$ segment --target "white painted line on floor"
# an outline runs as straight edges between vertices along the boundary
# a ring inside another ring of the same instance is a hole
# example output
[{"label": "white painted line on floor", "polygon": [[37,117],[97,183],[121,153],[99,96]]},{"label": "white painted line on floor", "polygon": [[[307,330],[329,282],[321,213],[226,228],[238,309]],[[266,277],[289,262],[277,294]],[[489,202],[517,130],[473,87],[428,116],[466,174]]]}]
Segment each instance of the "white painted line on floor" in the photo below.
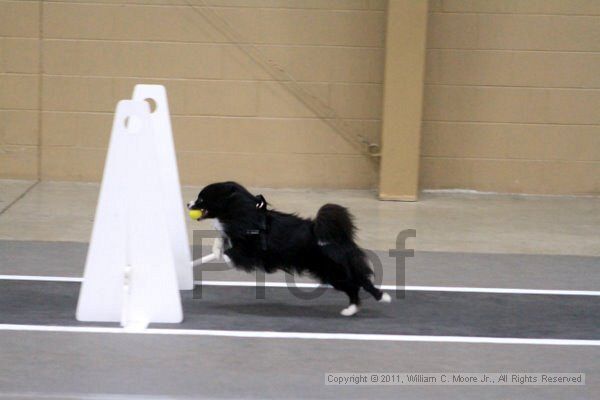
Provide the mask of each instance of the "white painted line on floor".
[{"label": "white painted line on floor", "polygon": [[0,275],[0,280],[10,280],[31,281],[54,282],[82,282],[83,278],[77,277],[69,277],[47,276],[42,276],[20,275]]},{"label": "white painted line on floor", "polygon": [[[600,291],[564,290],[528,289],[502,288],[459,287],[427,286],[416,286],[376,285],[383,290],[392,290],[423,291],[454,292],[481,293],[519,294],[567,295],[588,296],[600,296]],[[253,287],[258,285],[253,281],[196,281],[195,283],[207,286],[240,286]],[[316,288],[322,286],[330,287],[327,285],[323,285],[316,283],[297,283],[288,285],[286,282],[265,282],[258,286],[275,287],[285,288],[289,286],[301,288]]]},{"label": "white painted line on floor", "polygon": [[210,330],[186,329],[171,329],[151,328],[139,330],[134,330],[116,327],[82,327],[60,326],[0,324],[0,331],[58,332],[67,333],[96,333],[131,334],[161,335],[198,336],[233,337],[240,338],[268,338],[291,339],[374,341],[411,342],[467,343],[490,344],[539,345],[576,346],[600,346],[600,340],[553,339],[533,338],[468,337],[458,336],[436,336],[402,335],[370,334],[294,332],[260,331]]},{"label": "white painted line on floor", "polygon": [[[376,285],[383,290],[429,291],[436,292],[486,293],[501,294],[527,294],[550,295],[591,296],[600,296],[600,291],[574,290],[534,289],[506,288],[459,287],[435,286],[416,286]],[[327,285],[322,285],[318,283],[295,283],[289,284],[286,282],[267,282],[259,284],[254,281],[195,281],[196,284],[201,284],[205,286],[253,287],[260,286],[280,288],[292,287],[303,288],[316,288],[321,286],[330,287]],[[75,277],[38,276],[21,275],[0,275],[0,280],[14,280],[56,282],[81,282],[84,278]]]}]

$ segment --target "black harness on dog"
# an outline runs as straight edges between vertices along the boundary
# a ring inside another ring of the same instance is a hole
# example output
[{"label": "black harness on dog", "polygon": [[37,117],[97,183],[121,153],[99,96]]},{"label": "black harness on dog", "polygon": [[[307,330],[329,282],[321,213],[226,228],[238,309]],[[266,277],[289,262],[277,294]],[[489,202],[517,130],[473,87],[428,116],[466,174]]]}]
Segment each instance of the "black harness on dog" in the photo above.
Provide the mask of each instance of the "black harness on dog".
[{"label": "black harness on dog", "polygon": [[267,250],[267,234],[268,230],[267,223],[267,202],[263,196],[260,194],[256,196],[257,203],[256,208],[260,211],[259,216],[259,228],[246,230],[246,235],[259,235],[262,250],[265,251]]}]

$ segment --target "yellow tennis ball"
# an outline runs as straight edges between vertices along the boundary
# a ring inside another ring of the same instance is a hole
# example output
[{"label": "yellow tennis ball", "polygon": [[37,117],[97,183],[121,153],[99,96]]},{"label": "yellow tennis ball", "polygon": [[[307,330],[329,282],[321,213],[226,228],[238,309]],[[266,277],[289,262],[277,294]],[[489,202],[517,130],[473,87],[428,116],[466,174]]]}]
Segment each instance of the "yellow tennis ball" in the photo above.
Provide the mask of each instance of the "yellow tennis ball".
[{"label": "yellow tennis ball", "polygon": [[202,217],[203,213],[202,210],[190,210],[189,213],[190,218],[194,220],[197,220]]}]

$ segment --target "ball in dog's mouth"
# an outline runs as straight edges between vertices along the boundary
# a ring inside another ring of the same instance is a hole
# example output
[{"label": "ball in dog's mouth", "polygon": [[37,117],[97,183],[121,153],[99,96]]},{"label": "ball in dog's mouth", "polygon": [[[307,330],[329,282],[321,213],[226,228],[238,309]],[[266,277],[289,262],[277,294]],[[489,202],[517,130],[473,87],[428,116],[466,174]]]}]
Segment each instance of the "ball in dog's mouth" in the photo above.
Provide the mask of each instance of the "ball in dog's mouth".
[{"label": "ball in dog's mouth", "polygon": [[189,215],[192,220],[194,220],[198,221],[202,218],[205,213],[206,212],[202,209],[194,209],[189,211]]}]

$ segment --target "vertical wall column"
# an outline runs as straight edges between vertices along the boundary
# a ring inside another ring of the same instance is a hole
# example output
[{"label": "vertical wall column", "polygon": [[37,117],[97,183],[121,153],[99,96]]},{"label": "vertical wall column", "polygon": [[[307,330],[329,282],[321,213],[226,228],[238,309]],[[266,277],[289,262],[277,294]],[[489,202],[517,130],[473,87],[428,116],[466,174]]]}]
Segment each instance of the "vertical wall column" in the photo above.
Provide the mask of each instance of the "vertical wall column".
[{"label": "vertical wall column", "polygon": [[379,189],[379,198],[385,200],[416,201],[418,196],[420,141],[426,38],[427,10],[427,1],[417,0],[390,0],[388,4],[386,40],[382,142]]}]

